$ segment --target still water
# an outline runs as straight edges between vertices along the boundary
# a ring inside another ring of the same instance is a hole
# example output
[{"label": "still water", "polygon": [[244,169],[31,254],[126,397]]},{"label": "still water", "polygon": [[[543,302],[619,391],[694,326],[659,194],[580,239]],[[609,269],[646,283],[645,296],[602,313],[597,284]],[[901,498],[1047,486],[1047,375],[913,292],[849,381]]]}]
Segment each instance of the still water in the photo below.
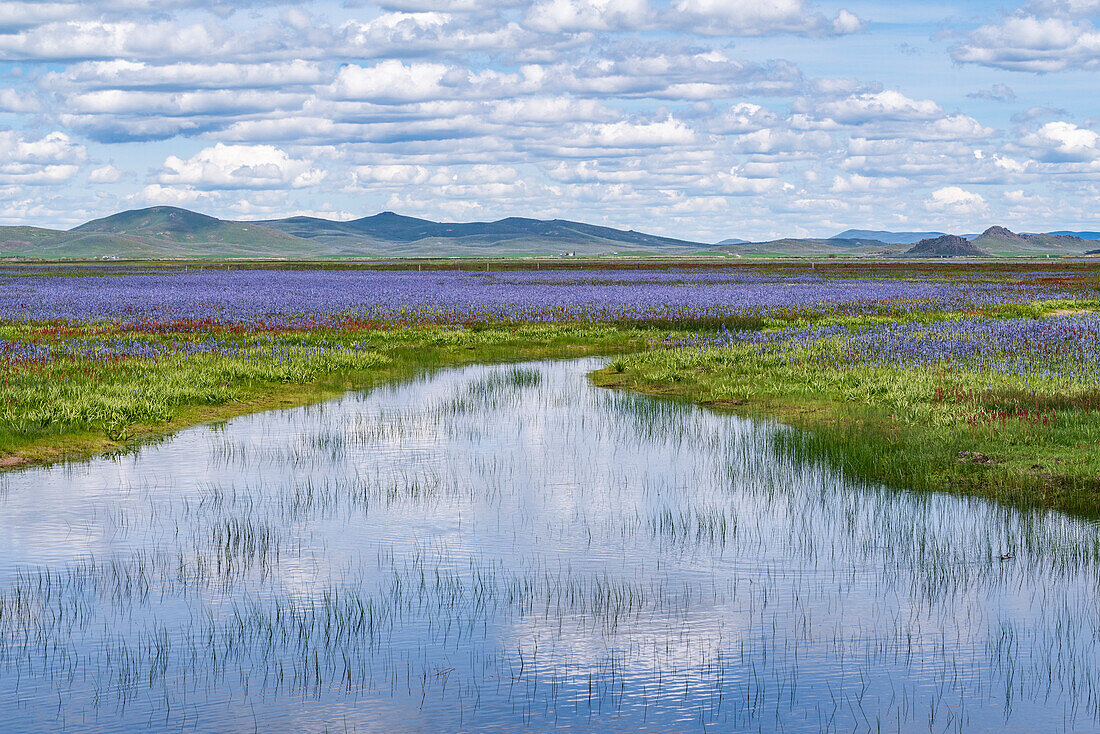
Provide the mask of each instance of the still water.
[{"label": "still water", "polygon": [[463,368],[309,407],[263,413],[188,430],[132,454],[0,475],[0,722],[12,731],[709,731],[1100,731],[1100,526],[1052,512],[1023,512],[976,499],[911,493],[855,483],[814,461],[781,450],[783,428],[685,405],[589,387],[584,375],[600,362],[580,360]]}]

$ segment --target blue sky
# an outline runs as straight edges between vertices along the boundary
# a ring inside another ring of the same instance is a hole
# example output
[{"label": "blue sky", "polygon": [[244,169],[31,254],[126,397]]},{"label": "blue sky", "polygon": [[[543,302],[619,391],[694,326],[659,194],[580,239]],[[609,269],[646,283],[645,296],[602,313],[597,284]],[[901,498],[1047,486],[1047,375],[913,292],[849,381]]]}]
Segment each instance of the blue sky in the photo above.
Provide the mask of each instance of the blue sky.
[{"label": "blue sky", "polygon": [[1100,187],[1100,0],[1031,0],[1024,4],[769,0],[423,0],[246,3],[227,0],[0,1],[0,223],[66,227],[122,209],[169,203],[228,218],[255,219],[305,214],[347,219],[386,210],[435,219],[472,220],[509,216],[564,217],[700,240],[831,234],[849,227],[975,232],[995,223],[1021,231],[1100,228],[1097,204]]}]

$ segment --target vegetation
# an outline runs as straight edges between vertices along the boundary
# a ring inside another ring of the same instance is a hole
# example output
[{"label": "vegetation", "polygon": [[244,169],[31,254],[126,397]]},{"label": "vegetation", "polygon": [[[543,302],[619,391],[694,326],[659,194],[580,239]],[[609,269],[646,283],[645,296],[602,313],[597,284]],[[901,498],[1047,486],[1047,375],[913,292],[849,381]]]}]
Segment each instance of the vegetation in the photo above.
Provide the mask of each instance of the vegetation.
[{"label": "vegetation", "polygon": [[[856,353],[852,334],[870,335],[881,341],[890,328],[913,322],[897,321],[867,325],[866,320],[849,319],[813,328],[825,336],[809,345],[797,337],[805,330],[791,329],[776,333],[777,339],[681,349],[668,349],[620,357],[592,377],[596,384],[676,397],[749,416],[774,418],[797,429],[785,436],[785,446],[796,456],[823,456],[850,474],[907,488],[969,492],[1020,504],[1035,504],[1094,515],[1100,512],[1100,404],[1094,358],[1089,354],[1076,372],[1067,349],[1060,350],[1047,333],[1030,342],[1020,337],[1017,348],[1045,351],[1047,366],[1038,355],[1030,358],[1028,372],[1011,371],[985,357],[947,366],[948,354],[937,354],[922,362],[902,353],[896,342],[888,353],[898,359],[866,359]],[[968,329],[974,325],[940,314],[941,322]],[[1001,327],[1012,322],[1039,323],[1038,319],[985,320]],[[1073,316],[1047,318],[1050,328],[1065,328],[1057,322]],[[1096,319],[1088,317],[1089,329],[1095,331]],[[1080,335],[1070,330],[1069,337],[1080,341]]]},{"label": "vegetation", "polygon": [[[175,271],[50,269],[32,275],[13,270],[2,308],[23,315],[0,324],[0,465],[12,466],[104,451],[195,423],[273,407],[306,403],[444,366],[473,362],[605,354],[618,356],[592,378],[599,384],[673,396],[754,416],[770,416],[797,429],[784,439],[795,454],[825,456],[854,475],[907,487],[968,492],[1087,513],[1100,512],[1100,335],[1096,278],[1090,267],[990,265],[976,270],[926,265],[810,267],[797,265],[694,270],[504,272],[493,275],[444,272],[426,279],[366,271],[315,271],[291,278],[286,270],[207,271],[184,292],[174,288]],[[350,298],[378,300],[363,312],[338,311]]]},{"label": "vegetation", "polygon": [[[653,328],[619,325],[518,325],[492,328],[402,327],[361,330],[288,331],[271,334],[218,333],[212,347],[210,332],[128,334],[126,349],[151,356],[106,356],[102,352],[20,361],[0,367],[0,467],[82,456],[119,447],[132,440],[151,437],[196,423],[260,410],[326,400],[345,391],[408,378],[432,369],[466,363],[604,354],[643,348],[647,342],[670,334]],[[0,327],[0,341],[58,346],[102,338],[91,325],[45,336],[39,324]],[[204,345],[202,352],[188,351],[187,345]]]}]

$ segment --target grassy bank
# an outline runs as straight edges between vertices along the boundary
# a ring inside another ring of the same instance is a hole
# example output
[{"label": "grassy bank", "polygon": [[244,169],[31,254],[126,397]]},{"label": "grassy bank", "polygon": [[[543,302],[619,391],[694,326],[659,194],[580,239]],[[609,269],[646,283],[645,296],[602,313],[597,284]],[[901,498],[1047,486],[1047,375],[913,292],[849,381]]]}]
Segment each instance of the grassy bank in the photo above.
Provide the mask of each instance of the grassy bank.
[{"label": "grassy bank", "polygon": [[81,457],[114,449],[201,422],[222,419],[259,410],[299,405],[331,398],[347,390],[408,378],[428,370],[467,363],[578,356],[640,350],[669,331],[621,325],[520,325],[508,327],[462,328],[436,327],[266,333],[207,332],[107,335],[90,326],[68,329],[34,324],[0,327],[0,338],[54,348],[51,358],[6,365],[0,378],[0,468]]},{"label": "grassy bank", "polygon": [[[851,344],[824,340],[815,345],[765,349],[753,343],[733,343],[722,347],[652,348],[715,335],[715,323],[559,324],[356,328],[345,330],[257,331],[230,328],[140,332],[100,325],[8,324],[0,327],[0,340],[29,347],[24,359],[0,366],[0,467],[18,466],[115,450],[201,422],[328,399],[346,391],[410,377],[428,370],[465,363],[618,354],[609,367],[592,375],[595,384],[677,397],[746,415],[775,418],[799,430],[784,435],[784,449],[805,457],[823,457],[851,475],[909,488],[968,492],[1014,502],[1100,515],[1100,388],[1077,375],[1046,377],[928,364],[905,366],[850,362]],[[745,320],[720,326],[765,334],[791,328],[878,331],[900,323],[929,325],[965,317],[944,313],[912,314],[903,322],[885,317],[829,317],[808,321]],[[985,314],[1043,323],[1045,314],[1098,307],[1091,300],[994,307]],[[1057,367],[1062,356],[1043,357]]]},{"label": "grassy bank", "polygon": [[1018,504],[1043,506],[1092,515],[1100,512],[1100,394],[1070,381],[1038,381],[991,371],[946,370],[935,366],[902,369],[889,366],[834,367],[763,352],[750,344],[717,348],[665,350],[619,357],[591,377],[596,385],[673,396],[747,416],[774,418],[797,429],[783,437],[783,448],[797,456],[822,457],[851,475],[900,487],[972,493]]}]

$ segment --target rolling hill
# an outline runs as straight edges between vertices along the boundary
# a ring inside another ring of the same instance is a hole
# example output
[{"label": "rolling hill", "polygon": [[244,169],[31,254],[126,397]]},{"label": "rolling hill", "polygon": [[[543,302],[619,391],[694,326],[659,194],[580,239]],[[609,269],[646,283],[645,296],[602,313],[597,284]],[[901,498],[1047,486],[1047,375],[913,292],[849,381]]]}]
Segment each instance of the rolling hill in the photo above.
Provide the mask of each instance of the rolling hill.
[{"label": "rolling hill", "polygon": [[836,240],[848,240],[855,239],[876,240],[886,244],[899,244],[912,245],[921,240],[933,238],[946,234],[942,232],[898,232],[879,230],[869,230],[849,229],[830,238]]},{"label": "rolling hill", "polygon": [[564,220],[511,218],[490,222],[449,223],[406,217],[388,212],[349,221],[333,221],[309,216],[265,221],[227,221],[176,207],[161,206],[123,212],[91,221],[66,231],[27,227],[0,227],[0,256],[45,259],[130,258],[164,259],[177,258],[279,258],[284,259],[454,256],[643,254],[690,254],[711,248],[707,244]]},{"label": "rolling hill", "polygon": [[884,258],[904,256],[979,256],[986,253],[999,257],[1083,256],[1095,248],[1096,241],[1065,233],[1019,234],[998,226],[956,242],[910,249],[912,244],[955,236],[929,232],[891,232],[875,230],[849,230],[831,238],[785,238],[762,243],[730,238],[714,245],[561,219],[548,220],[514,217],[488,222],[439,222],[386,212],[344,222],[304,216],[262,221],[224,220],[177,207],[161,206],[116,213],[64,231],[25,226],[0,226],[0,257],[50,260],[71,259],[347,259],[413,257],[487,257],[537,255],[692,255],[713,254],[737,257],[845,257]]}]

